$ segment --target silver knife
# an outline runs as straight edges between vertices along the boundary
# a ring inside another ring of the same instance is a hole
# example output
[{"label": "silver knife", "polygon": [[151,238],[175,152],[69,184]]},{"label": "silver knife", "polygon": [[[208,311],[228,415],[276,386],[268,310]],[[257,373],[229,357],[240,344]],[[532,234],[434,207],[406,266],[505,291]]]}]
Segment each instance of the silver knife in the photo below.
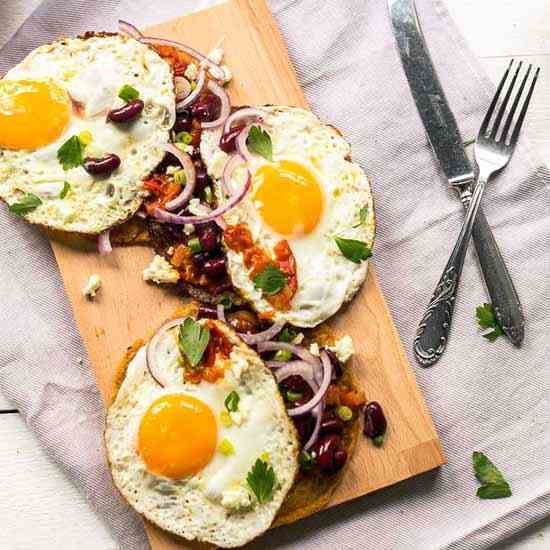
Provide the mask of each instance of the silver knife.
[{"label": "silver knife", "polygon": [[[450,185],[457,189],[463,206],[467,211],[472,195],[472,185],[475,180],[474,171],[466,155],[456,121],[449,107],[428,51],[417,15],[414,0],[388,0],[388,6],[395,39],[402,63],[416,106],[425,128],[429,142]],[[519,298],[484,214],[480,208],[474,226],[473,235],[479,260],[487,288],[498,320],[506,334],[514,345],[519,346],[524,338],[524,319]],[[436,316],[439,322],[422,323],[415,339],[414,348],[416,358],[422,366],[432,366],[438,359],[446,348],[457,288],[450,278],[446,285],[439,289],[438,306],[431,311],[431,315]]]}]

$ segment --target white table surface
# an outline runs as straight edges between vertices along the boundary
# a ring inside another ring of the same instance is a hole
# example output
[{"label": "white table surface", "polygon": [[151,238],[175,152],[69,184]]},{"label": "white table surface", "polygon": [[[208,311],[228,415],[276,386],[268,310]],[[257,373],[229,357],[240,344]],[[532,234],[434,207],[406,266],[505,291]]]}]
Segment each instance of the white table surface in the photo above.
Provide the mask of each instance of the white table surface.
[{"label": "white table surface", "polygon": [[[0,394],[0,454],[2,465],[0,472],[0,548],[4,550],[50,549],[109,550],[117,548],[101,522],[89,508],[84,499],[45,454],[12,406]],[[444,0],[472,48],[493,80],[498,81],[510,57],[541,65],[542,73],[529,115],[529,131],[531,140],[545,158],[550,157],[550,0]],[[497,545],[494,550],[540,550],[550,547],[550,517]],[[4,7],[0,6],[2,26],[0,30],[0,46],[12,33],[41,0],[0,0]]]}]

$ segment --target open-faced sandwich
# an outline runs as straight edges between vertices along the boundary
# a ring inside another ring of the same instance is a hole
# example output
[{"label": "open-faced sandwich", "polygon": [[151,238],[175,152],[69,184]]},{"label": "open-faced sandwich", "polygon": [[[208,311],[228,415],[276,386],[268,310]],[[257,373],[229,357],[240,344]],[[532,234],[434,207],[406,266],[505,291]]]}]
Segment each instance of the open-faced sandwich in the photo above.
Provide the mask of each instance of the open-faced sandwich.
[{"label": "open-faced sandwich", "polygon": [[108,411],[105,438],[109,462],[115,484],[129,504],[150,521],[163,529],[187,539],[208,542],[221,547],[233,547],[245,544],[275,524],[285,523],[310,514],[325,506],[338,482],[348,456],[352,452],[359,428],[358,411],[364,399],[352,373],[335,357],[345,350],[331,351],[329,333],[312,334],[322,345],[311,343],[317,356],[296,345],[273,342],[265,349],[295,352],[298,357],[285,363],[266,359],[250,348],[236,332],[223,322],[210,319],[196,319],[197,307],[190,305],[162,327],[146,344],[139,342],[130,348],[120,367],[113,399]]}]

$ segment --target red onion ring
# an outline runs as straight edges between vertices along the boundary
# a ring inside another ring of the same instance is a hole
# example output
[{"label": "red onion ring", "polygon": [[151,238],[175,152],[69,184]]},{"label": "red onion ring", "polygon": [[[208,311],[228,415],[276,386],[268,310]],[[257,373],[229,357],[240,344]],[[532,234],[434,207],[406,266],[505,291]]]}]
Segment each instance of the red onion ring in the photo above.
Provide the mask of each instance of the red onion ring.
[{"label": "red onion ring", "polygon": [[184,99],[176,104],[176,112],[181,112],[196,101],[203,90],[206,80],[206,74],[204,69],[201,69],[198,76],[195,87],[191,93]]},{"label": "red onion ring", "polygon": [[109,255],[112,251],[112,246],[110,240],[110,230],[107,230],[99,234],[98,239],[98,250],[100,255]]},{"label": "red onion ring", "polygon": [[246,333],[239,333],[239,336],[249,345],[255,345],[270,340],[276,336],[282,329],[285,323],[286,322],[276,322],[270,327],[266,330],[258,333],[252,334]]},{"label": "red onion ring", "polygon": [[275,351],[282,350],[289,351],[304,361],[317,368],[321,367],[319,359],[303,347],[283,342],[269,341],[258,344],[257,351],[261,353],[267,351]]},{"label": "red onion ring", "polygon": [[247,162],[251,162],[253,158],[252,155],[248,149],[247,144],[247,140],[251,129],[253,125],[251,124],[247,124],[238,135],[236,139],[236,147],[238,152]]},{"label": "red onion ring", "polygon": [[326,404],[326,400],[324,397],[314,410],[313,408],[312,414],[316,417],[315,427],[310,437],[304,446],[303,450],[307,451],[315,444],[319,436],[322,420],[323,415]]},{"label": "red onion ring", "polygon": [[225,75],[224,71],[219,66],[206,56],[195,49],[182,43],[176,41],[154,37],[143,37],[139,39],[143,43],[154,46],[169,46],[184,52],[199,60],[208,66],[210,73],[212,77],[220,80],[224,79]]},{"label": "red onion ring", "polygon": [[226,323],[225,313],[225,309],[223,305],[222,304],[218,304],[217,307],[217,316],[218,320],[224,323]]},{"label": "red onion ring", "polygon": [[207,88],[220,99],[221,103],[221,109],[219,117],[213,121],[207,122],[202,122],[201,127],[204,129],[215,128],[221,126],[227,119],[230,114],[231,108],[230,101],[225,89],[216,82],[212,80],[210,80],[207,85]]},{"label": "red onion ring", "polygon": [[230,188],[230,180],[233,172],[239,163],[245,162],[245,159],[241,155],[237,154],[232,154],[227,160],[224,166],[221,181],[221,185],[222,189],[228,196],[232,194]]},{"label": "red onion ring", "polygon": [[277,383],[280,383],[290,376],[297,375],[303,378],[310,387],[314,394],[318,393],[319,387],[314,378],[313,368],[311,364],[301,360],[294,360],[296,361],[284,362],[280,362],[281,367],[277,369],[274,373]]},{"label": "red onion ring", "polygon": [[178,318],[167,323],[160,328],[147,345],[146,354],[146,361],[148,370],[152,378],[162,387],[164,387],[170,383],[166,381],[159,370],[155,358],[155,351],[161,337],[168,331],[183,322],[186,318]]},{"label": "red onion ring", "polygon": [[239,122],[243,119],[248,118],[257,118],[259,122],[263,122],[266,115],[266,113],[258,108],[248,107],[239,109],[230,115],[227,119],[224,125],[223,133],[225,134],[229,132],[231,128],[234,123]]},{"label": "red onion ring", "polygon": [[139,29],[130,23],[123,20],[118,20],[118,24],[119,34],[122,34],[128,36],[137,40],[140,40],[143,36]]},{"label": "red onion ring", "polygon": [[176,96],[176,103],[181,102],[191,94],[192,90],[190,82],[185,77],[177,76],[174,79],[175,88]]},{"label": "red onion ring", "polygon": [[185,185],[179,195],[166,203],[165,208],[170,211],[181,209],[190,199],[195,189],[196,179],[196,172],[194,164],[189,154],[182,151],[177,147],[170,143],[164,145],[164,150],[175,156],[181,164],[184,170],[186,178]]},{"label": "red onion ring", "polygon": [[318,390],[308,402],[298,407],[288,410],[289,416],[298,416],[309,412],[319,404],[326,394],[331,382],[332,370],[332,366],[330,360],[327,355],[326,352],[322,351],[320,356],[323,367],[323,378]]},{"label": "red onion ring", "polygon": [[153,213],[153,217],[161,221],[172,223],[177,225],[192,224],[203,224],[218,218],[241,202],[250,188],[251,184],[251,175],[249,170],[247,168],[247,177],[244,185],[240,192],[230,197],[226,204],[216,209],[205,215],[199,216],[182,216],[168,212],[167,211],[157,207]]}]

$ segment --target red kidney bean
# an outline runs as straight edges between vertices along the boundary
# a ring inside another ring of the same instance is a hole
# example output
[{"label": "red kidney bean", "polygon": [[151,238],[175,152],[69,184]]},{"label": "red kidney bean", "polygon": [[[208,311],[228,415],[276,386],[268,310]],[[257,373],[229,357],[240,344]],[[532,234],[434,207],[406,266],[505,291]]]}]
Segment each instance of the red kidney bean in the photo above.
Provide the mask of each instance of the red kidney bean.
[{"label": "red kidney bean", "polygon": [[183,131],[190,132],[192,128],[192,118],[191,114],[189,110],[185,110],[177,114],[175,122],[173,128],[174,132],[178,133]]},{"label": "red kidney bean", "polygon": [[320,437],[314,447],[314,453],[317,463],[322,471],[330,473],[336,471],[335,456],[336,449],[339,449],[341,439],[339,435],[332,433]]},{"label": "red kidney bean", "polygon": [[220,149],[229,154],[235,152],[236,148],[236,139],[237,137],[244,127],[245,126],[240,125],[233,128],[226,133],[223,134],[220,140],[219,145]]},{"label": "red kidney bean", "polygon": [[237,332],[246,333],[254,333],[258,332],[260,328],[258,318],[252,312],[243,309],[232,312],[227,315],[227,321]]},{"label": "red kidney bean", "polygon": [[221,257],[222,258],[218,258],[207,260],[204,264],[202,268],[205,275],[209,277],[218,277],[226,273],[226,265],[225,258]]},{"label": "red kidney bean", "polygon": [[198,309],[198,318],[202,318],[217,319],[217,308],[209,305],[201,304]]},{"label": "red kidney bean", "polygon": [[196,190],[199,191],[205,188],[210,183],[206,168],[203,162],[199,160],[194,161],[196,176]]},{"label": "red kidney bean", "polygon": [[387,428],[387,421],[381,406],[378,402],[373,401],[367,404],[364,411],[364,434],[371,439],[384,435]]},{"label": "red kidney bean", "polygon": [[307,442],[313,432],[315,425],[315,420],[312,415],[308,413],[297,417],[293,417],[294,424],[298,433],[299,438],[302,443]]},{"label": "red kidney bean", "polygon": [[129,102],[123,106],[119,108],[109,111],[107,119],[111,121],[117,123],[124,123],[129,122],[133,120],[139,116],[143,110],[144,106],[144,102],[140,99],[136,99]]},{"label": "red kidney bean", "polygon": [[219,231],[218,226],[214,223],[210,223],[206,224],[201,224],[197,226],[196,230],[198,238],[203,251],[213,251],[218,248],[218,239]]},{"label": "red kidney bean", "polygon": [[84,168],[89,174],[105,176],[110,174],[120,166],[121,160],[116,154],[109,154],[102,158],[93,158],[89,157],[85,158],[83,164]]},{"label": "red kidney bean", "polygon": [[207,261],[212,258],[211,254],[208,252],[198,252],[200,253],[193,254],[193,258],[199,268],[202,268],[206,262]]},{"label": "red kidney bean", "polygon": [[204,95],[197,100],[191,107],[191,112],[194,117],[203,122],[209,122],[215,120],[219,115],[221,108],[221,101],[216,95]]},{"label": "red kidney bean", "polygon": [[280,384],[281,388],[285,391],[291,391],[297,393],[302,393],[306,391],[309,387],[301,375],[293,374],[284,379]]},{"label": "red kidney bean", "polygon": [[330,360],[332,367],[332,380],[335,380],[341,377],[343,373],[343,368],[341,363],[334,352],[331,349],[323,348]]},{"label": "red kidney bean", "polygon": [[345,464],[347,460],[348,456],[346,450],[342,448],[338,448],[334,453],[334,465],[335,471],[336,471],[342,468]]},{"label": "red kidney bean", "polygon": [[329,418],[327,419],[323,419],[321,423],[320,429],[320,433],[323,435],[329,433],[338,433],[338,434],[342,433],[344,426],[343,422],[338,418]]}]

